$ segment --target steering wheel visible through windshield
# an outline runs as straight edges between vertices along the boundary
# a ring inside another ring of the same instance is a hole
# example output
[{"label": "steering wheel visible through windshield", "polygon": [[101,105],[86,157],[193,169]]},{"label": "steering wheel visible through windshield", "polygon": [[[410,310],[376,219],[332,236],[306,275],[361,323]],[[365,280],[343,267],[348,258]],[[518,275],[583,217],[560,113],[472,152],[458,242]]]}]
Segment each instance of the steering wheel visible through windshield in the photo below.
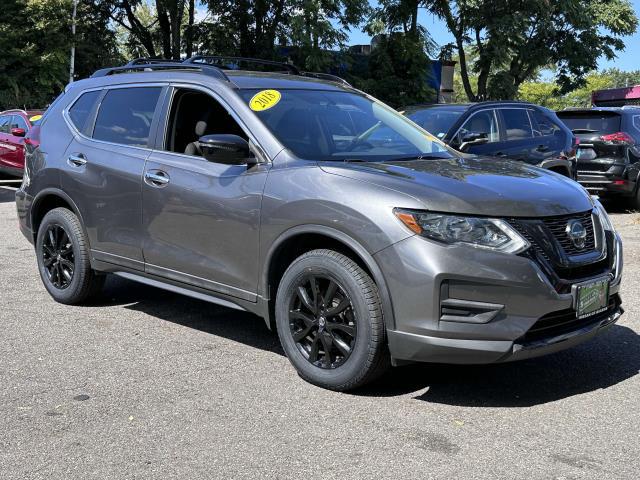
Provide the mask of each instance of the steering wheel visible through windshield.
[{"label": "steering wheel visible through windshield", "polygon": [[[332,161],[381,161],[403,158],[453,158],[449,148],[394,110],[361,94],[341,91],[286,89],[263,91],[252,89],[238,92],[255,113],[285,147],[302,159]],[[263,96],[267,102],[259,102]]]}]

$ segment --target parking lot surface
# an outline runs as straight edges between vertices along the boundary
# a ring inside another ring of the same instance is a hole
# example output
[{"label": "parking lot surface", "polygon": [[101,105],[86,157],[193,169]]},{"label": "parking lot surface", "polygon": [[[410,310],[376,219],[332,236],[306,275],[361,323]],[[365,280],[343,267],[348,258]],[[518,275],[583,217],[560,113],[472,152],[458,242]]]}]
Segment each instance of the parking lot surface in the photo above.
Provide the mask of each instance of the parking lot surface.
[{"label": "parking lot surface", "polygon": [[625,273],[622,292],[626,314],[608,333],[569,351],[520,363],[486,366],[419,365],[397,369],[374,386],[352,394],[328,392],[301,381],[283,354],[277,338],[258,317],[110,277],[102,302],[82,307],[62,306],[50,299],[39,279],[33,249],[18,231],[12,188],[0,187],[0,479],[202,479],[279,478],[285,479],[416,478],[637,479],[640,466],[640,227],[640,216],[617,208],[613,220],[625,240]]}]

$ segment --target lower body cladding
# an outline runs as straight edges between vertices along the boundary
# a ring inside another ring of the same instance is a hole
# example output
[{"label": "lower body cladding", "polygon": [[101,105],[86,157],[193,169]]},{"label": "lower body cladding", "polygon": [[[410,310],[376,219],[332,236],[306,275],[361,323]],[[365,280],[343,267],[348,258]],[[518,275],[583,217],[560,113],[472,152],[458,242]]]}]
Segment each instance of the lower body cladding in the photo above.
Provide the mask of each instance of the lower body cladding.
[{"label": "lower body cladding", "polygon": [[[393,325],[387,325],[390,353],[395,363],[416,362],[479,364],[511,361],[543,355],[565,349],[591,338],[615,323],[623,312],[619,294],[622,266],[622,245],[616,234],[613,251],[608,252],[611,268],[593,278],[608,281],[607,304],[590,315],[578,316],[576,312],[576,288],[570,293],[558,293],[535,262],[524,257],[457,245],[441,245],[418,236],[408,238],[377,253],[375,257],[385,275],[393,307]],[[586,278],[575,281],[583,284]]]}]

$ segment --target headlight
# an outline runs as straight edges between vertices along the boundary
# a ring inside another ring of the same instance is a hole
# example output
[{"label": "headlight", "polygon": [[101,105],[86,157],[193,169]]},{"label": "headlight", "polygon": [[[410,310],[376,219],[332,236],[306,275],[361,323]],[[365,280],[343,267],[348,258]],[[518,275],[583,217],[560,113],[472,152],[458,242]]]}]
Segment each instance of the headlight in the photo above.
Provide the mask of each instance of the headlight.
[{"label": "headlight", "polygon": [[486,218],[458,216],[454,215],[398,209],[394,209],[395,216],[415,233],[431,239],[451,244],[460,243],[475,247],[493,250],[506,253],[519,253],[530,246],[529,242],[503,220]]},{"label": "headlight", "polygon": [[598,199],[598,197],[592,197],[600,222],[606,231],[615,232],[615,230],[609,216],[603,206]]}]

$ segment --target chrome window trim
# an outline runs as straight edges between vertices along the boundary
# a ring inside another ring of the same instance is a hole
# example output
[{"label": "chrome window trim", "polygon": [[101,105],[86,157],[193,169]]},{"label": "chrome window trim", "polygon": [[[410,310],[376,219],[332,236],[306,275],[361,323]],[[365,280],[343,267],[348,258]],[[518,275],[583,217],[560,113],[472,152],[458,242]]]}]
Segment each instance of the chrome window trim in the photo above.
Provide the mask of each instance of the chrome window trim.
[{"label": "chrome window trim", "polygon": [[[70,119],[69,110],[83,94],[94,91],[98,91],[133,88],[154,87],[165,87],[170,84],[167,82],[153,82],[149,83],[131,83],[94,87],[81,90],[63,110],[62,115],[67,125],[70,129],[73,135],[83,140],[100,144],[121,147],[133,148],[139,150],[151,152],[153,149],[146,147],[116,143],[95,139],[92,137],[88,137],[79,131]],[[99,111],[101,104],[101,100],[97,110]],[[161,100],[159,96],[158,101]]]}]

